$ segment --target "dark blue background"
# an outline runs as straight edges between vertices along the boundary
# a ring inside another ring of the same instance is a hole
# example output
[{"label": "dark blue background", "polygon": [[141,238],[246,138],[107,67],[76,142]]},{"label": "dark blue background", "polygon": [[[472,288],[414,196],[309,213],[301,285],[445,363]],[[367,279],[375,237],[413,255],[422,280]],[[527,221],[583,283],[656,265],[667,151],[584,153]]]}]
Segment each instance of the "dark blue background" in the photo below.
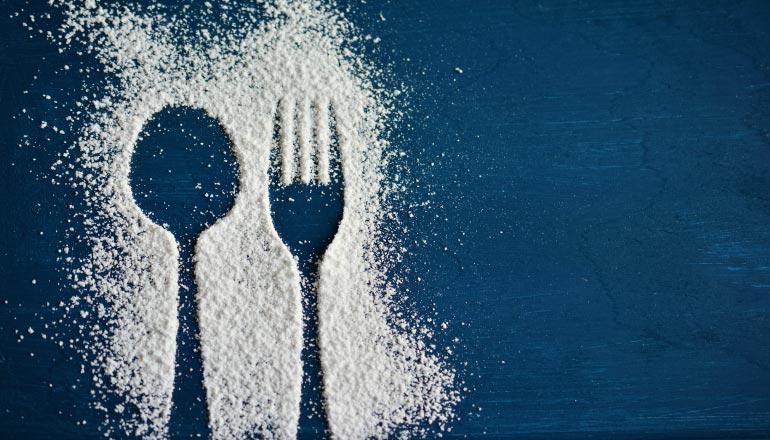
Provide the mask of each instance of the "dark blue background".
[{"label": "dark blue background", "polygon": [[[390,65],[396,79],[411,88],[409,120],[393,134],[418,180],[413,199],[430,198],[431,206],[413,209],[410,239],[427,240],[405,262],[422,280],[410,283],[416,308],[451,325],[437,336],[440,346],[459,338],[453,359],[468,385],[452,435],[530,438],[770,437],[770,25],[770,2],[628,2],[380,1],[352,4],[351,16],[367,32],[382,39],[372,57]],[[52,69],[81,62],[21,28],[22,19],[7,17],[24,4],[0,0],[0,144],[3,170],[0,174],[0,438],[99,438],[98,419],[87,407],[90,375],[81,375],[78,356],[39,338],[43,324],[58,316],[46,307],[74,294],[61,287],[57,249],[69,216],[67,205],[80,200],[44,174],[71,136],[39,131],[39,120],[62,127],[66,114],[57,104],[75,99],[82,78],[75,69],[55,75]],[[39,146],[18,146],[25,133],[35,138]],[[18,341],[29,325],[38,331]]]}]

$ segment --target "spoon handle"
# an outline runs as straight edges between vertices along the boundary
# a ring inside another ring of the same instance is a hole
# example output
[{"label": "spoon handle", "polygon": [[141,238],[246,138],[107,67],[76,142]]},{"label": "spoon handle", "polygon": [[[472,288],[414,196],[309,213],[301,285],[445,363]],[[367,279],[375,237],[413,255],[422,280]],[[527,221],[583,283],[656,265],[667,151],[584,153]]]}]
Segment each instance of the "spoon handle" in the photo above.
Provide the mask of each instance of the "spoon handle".
[{"label": "spoon handle", "polygon": [[203,383],[202,363],[200,352],[200,342],[198,336],[198,324],[196,314],[196,305],[193,300],[196,290],[196,284],[193,275],[194,264],[192,256],[194,238],[185,237],[178,240],[179,256],[179,286],[178,295],[179,299],[178,316],[180,324],[177,336],[177,364],[174,381],[173,404],[169,426],[171,432],[178,435],[189,436],[202,433],[206,439],[209,432],[201,433],[197,430],[203,426],[208,427],[209,423],[201,423],[201,419],[206,420],[206,401]]}]

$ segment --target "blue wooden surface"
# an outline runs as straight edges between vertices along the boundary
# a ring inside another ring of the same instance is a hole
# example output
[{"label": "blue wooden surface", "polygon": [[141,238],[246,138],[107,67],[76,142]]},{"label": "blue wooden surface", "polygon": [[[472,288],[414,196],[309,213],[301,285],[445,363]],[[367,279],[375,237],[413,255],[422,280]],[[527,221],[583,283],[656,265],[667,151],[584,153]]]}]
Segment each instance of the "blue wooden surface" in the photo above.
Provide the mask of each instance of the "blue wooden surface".
[{"label": "blue wooden surface", "polygon": [[[430,198],[431,207],[415,208],[410,223],[410,239],[427,240],[405,261],[422,280],[411,285],[415,307],[451,325],[437,336],[440,342],[460,341],[452,359],[468,386],[452,436],[503,438],[762,438],[770,434],[770,2],[540,1],[380,1],[352,2],[351,17],[381,42],[371,56],[390,65],[396,79],[411,88],[409,122],[394,133],[420,183],[413,198]],[[0,21],[0,146],[2,150],[0,248],[0,438],[100,438],[98,419],[87,407],[89,384],[73,354],[35,336],[19,340],[14,330],[39,329],[54,316],[45,305],[73,295],[57,286],[64,276],[56,271],[56,248],[76,196],[37,175],[45,172],[69,138],[52,136],[38,147],[17,147],[24,133],[45,140],[37,128],[41,119],[53,124],[67,116],[55,104],[73,98],[82,79],[74,69],[55,76],[50,67],[80,62],[38,38],[30,39],[12,10],[45,10],[44,1],[31,5],[3,0]]]}]

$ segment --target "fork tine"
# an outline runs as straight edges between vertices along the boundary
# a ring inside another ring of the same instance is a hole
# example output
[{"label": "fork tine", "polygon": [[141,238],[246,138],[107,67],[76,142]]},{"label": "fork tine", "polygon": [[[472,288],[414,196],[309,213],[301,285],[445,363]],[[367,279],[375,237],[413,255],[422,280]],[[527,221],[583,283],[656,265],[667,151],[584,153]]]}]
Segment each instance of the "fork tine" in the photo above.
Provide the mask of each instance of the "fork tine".
[{"label": "fork tine", "polygon": [[322,98],[317,98],[315,106],[315,132],[317,151],[316,150],[317,170],[317,175],[319,182],[324,185],[330,183],[329,166],[330,132],[329,123],[329,103],[328,99]]},{"label": "fork tine", "polygon": [[305,98],[300,101],[297,111],[297,138],[299,146],[299,172],[301,181],[305,184],[309,184],[311,180],[311,176],[313,164],[312,157],[312,111],[309,99]]},{"label": "fork tine", "polygon": [[295,104],[293,100],[289,98],[282,98],[279,105],[280,123],[280,139],[279,143],[281,155],[281,183],[284,185],[290,185],[294,179],[295,157],[295,131],[294,127],[295,111]]}]

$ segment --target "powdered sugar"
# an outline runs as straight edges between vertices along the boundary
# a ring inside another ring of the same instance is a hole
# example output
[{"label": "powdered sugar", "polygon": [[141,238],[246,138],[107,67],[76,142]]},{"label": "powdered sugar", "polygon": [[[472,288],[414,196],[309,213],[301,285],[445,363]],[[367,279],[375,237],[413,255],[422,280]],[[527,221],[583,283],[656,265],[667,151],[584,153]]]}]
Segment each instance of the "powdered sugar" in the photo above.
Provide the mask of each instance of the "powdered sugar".
[{"label": "powdered sugar", "polygon": [[[72,270],[72,281],[95,313],[80,320],[90,326],[83,352],[95,370],[96,407],[105,411],[107,434],[116,429],[146,438],[167,438],[174,378],[177,324],[178,252],[174,236],[145,216],[133,199],[128,175],[133,147],[145,122],[166,106],[187,106],[203,109],[225,127],[240,166],[239,192],[232,210],[199,237],[196,248],[197,305],[209,419],[214,439],[239,439],[256,434],[268,439],[296,437],[302,374],[302,334],[301,279],[296,262],[276,232],[269,214],[268,182],[274,120],[279,116],[283,184],[295,180],[328,182],[331,138],[337,139],[344,178],[344,215],[338,231],[320,264],[318,290],[319,339],[327,415],[334,438],[382,438],[397,432],[425,434],[429,423],[441,430],[452,417],[457,397],[454,372],[426,342],[422,324],[398,315],[399,282],[385,275],[403,251],[398,240],[386,231],[398,217],[389,201],[392,182],[386,171],[393,149],[383,135],[384,121],[392,115],[388,94],[373,87],[374,70],[345,44],[358,36],[354,27],[331,4],[288,0],[239,5],[224,2],[221,6],[238,18],[238,28],[212,26],[194,30],[187,15],[166,15],[160,8],[63,2],[68,17],[57,40],[64,47],[83,47],[93,52],[116,82],[106,85],[104,97],[86,99],[88,118],[75,118],[80,134],[74,168],[58,165],[59,175],[88,193],[85,221],[92,253]],[[136,415],[125,412],[125,407],[137,407]]]}]

